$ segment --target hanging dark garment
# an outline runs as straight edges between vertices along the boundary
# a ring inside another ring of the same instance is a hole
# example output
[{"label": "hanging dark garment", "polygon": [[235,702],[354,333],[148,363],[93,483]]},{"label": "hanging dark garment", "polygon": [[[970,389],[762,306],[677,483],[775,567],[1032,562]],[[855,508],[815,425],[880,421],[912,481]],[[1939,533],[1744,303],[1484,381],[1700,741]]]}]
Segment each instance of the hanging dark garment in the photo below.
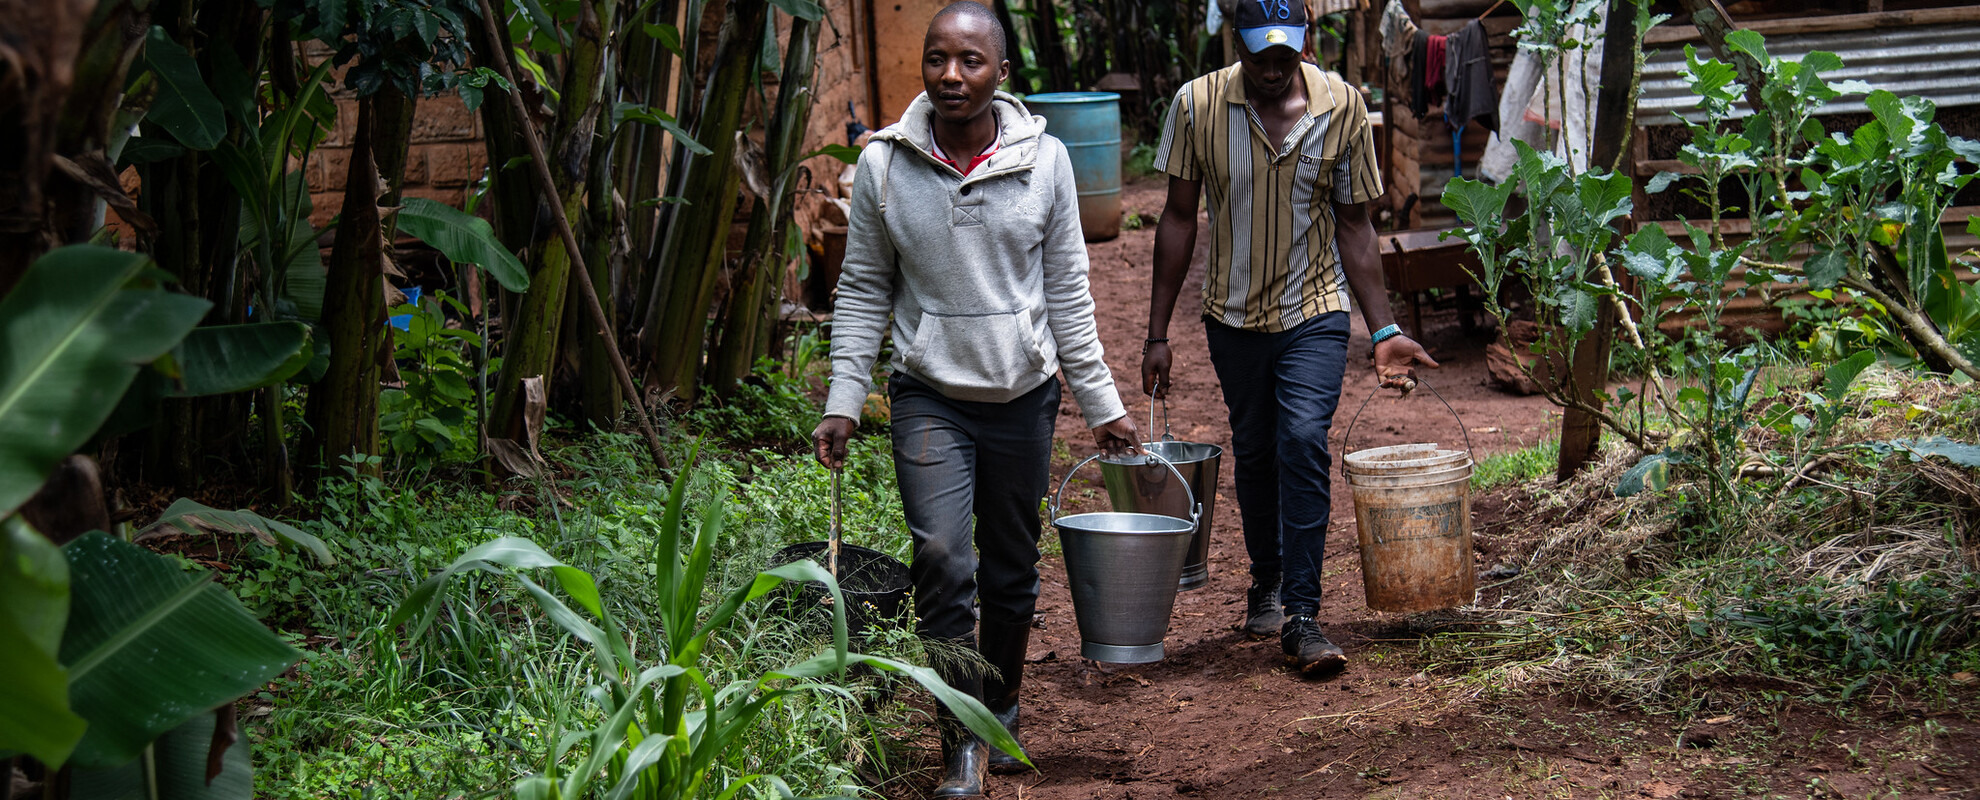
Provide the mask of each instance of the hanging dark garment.
[{"label": "hanging dark garment", "polygon": [[1448,52],[1443,66],[1444,86],[1447,96],[1444,105],[1447,117],[1454,127],[1462,128],[1475,119],[1480,120],[1487,130],[1498,131],[1498,100],[1492,83],[1492,66],[1488,46],[1488,35],[1480,21],[1473,20],[1448,40]]},{"label": "hanging dark garment", "polygon": [[1427,59],[1429,48],[1429,35],[1419,30],[1415,36],[1409,56],[1409,74],[1407,82],[1410,89],[1409,100],[1409,109],[1419,121],[1427,115],[1430,89],[1426,85],[1432,75],[1427,68]]},{"label": "hanging dark garment", "polygon": [[1442,96],[1446,82],[1444,77],[1449,53],[1448,36],[1430,35],[1427,41],[1425,85],[1432,90],[1432,101]]}]

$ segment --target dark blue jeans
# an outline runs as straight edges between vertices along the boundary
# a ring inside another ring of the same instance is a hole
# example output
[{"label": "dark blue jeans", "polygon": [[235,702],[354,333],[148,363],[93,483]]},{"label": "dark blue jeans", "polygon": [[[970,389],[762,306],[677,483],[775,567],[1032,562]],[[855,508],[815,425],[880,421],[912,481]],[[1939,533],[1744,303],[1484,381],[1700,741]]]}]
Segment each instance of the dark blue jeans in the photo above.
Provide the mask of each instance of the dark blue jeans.
[{"label": "dark blue jeans", "polygon": [[1054,425],[1062,390],[1055,379],[1008,403],[953,401],[912,377],[895,372],[889,384],[895,465],[907,523],[913,538],[910,574],[913,581],[919,632],[923,637],[956,640],[974,636],[977,621],[971,603],[979,604],[984,622],[1030,623],[1039,591],[1040,502],[1046,491]]},{"label": "dark blue jeans", "polygon": [[1246,546],[1255,580],[1281,579],[1285,614],[1314,614],[1320,602],[1322,560],[1331,513],[1329,431],[1341,394],[1350,324],[1347,312],[1331,312],[1279,333],[1248,331],[1205,320],[1210,353],[1228,406],[1233,437],[1234,477]]}]

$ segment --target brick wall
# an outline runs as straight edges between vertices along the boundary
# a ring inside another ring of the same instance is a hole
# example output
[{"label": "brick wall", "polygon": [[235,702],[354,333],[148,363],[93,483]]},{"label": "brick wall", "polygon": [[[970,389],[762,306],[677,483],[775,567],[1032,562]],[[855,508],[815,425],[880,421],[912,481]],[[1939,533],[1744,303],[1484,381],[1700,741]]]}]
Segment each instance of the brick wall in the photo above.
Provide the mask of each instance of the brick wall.
[{"label": "brick wall", "polygon": [[[461,208],[473,183],[480,178],[486,166],[486,152],[481,143],[481,127],[478,115],[469,112],[456,94],[420,99],[416,108],[404,177],[404,196],[427,198]],[[336,128],[317,149],[305,172],[313,204],[312,222],[321,225],[337,214],[341,206],[358,112],[358,100],[350,90],[343,88],[341,70],[333,74],[338,86],[330,92],[338,107]],[[307,54],[312,61],[329,57],[329,51],[317,48]],[[490,93],[489,101],[502,102],[501,95]]]}]

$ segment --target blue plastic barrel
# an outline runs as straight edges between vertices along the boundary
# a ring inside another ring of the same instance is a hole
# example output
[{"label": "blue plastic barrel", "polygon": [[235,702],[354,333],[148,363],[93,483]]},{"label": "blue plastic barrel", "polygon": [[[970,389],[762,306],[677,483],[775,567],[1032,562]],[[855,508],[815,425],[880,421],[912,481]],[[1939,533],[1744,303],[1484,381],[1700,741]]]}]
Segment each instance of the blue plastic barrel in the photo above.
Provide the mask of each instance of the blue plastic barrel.
[{"label": "blue plastic barrel", "polygon": [[1081,226],[1086,241],[1103,241],[1119,236],[1122,211],[1121,188],[1121,130],[1118,94],[1105,92],[1062,92],[1030,95],[1024,98],[1025,105],[1034,113],[1046,118],[1048,133],[1060,139],[1068,149],[1078,193]]}]

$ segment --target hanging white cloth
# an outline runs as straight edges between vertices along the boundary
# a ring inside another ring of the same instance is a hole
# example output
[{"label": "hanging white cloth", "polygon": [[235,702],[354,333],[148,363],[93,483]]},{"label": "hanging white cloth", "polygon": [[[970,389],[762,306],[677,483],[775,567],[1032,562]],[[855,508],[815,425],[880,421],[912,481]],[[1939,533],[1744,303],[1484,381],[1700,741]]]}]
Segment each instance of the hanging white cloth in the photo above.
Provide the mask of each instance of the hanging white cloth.
[{"label": "hanging white cloth", "polygon": [[1593,126],[1595,93],[1599,88],[1603,46],[1599,32],[1603,23],[1598,18],[1585,25],[1572,26],[1567,32],[1567,39],[1591,43],[1587,46],[1560,54],[1561,64],[1543,64],[1539,55],[1522,47],[1510,67],[1500,105],[1500,130],[1491,137],[1479,165],[1479,173],[1495,183],[1509,179],[1517,160],[1517,152],[1510,142],[1520,140],[1539,150],[1548,150],[1568,161],[1577,173],[1587,170]]}]

